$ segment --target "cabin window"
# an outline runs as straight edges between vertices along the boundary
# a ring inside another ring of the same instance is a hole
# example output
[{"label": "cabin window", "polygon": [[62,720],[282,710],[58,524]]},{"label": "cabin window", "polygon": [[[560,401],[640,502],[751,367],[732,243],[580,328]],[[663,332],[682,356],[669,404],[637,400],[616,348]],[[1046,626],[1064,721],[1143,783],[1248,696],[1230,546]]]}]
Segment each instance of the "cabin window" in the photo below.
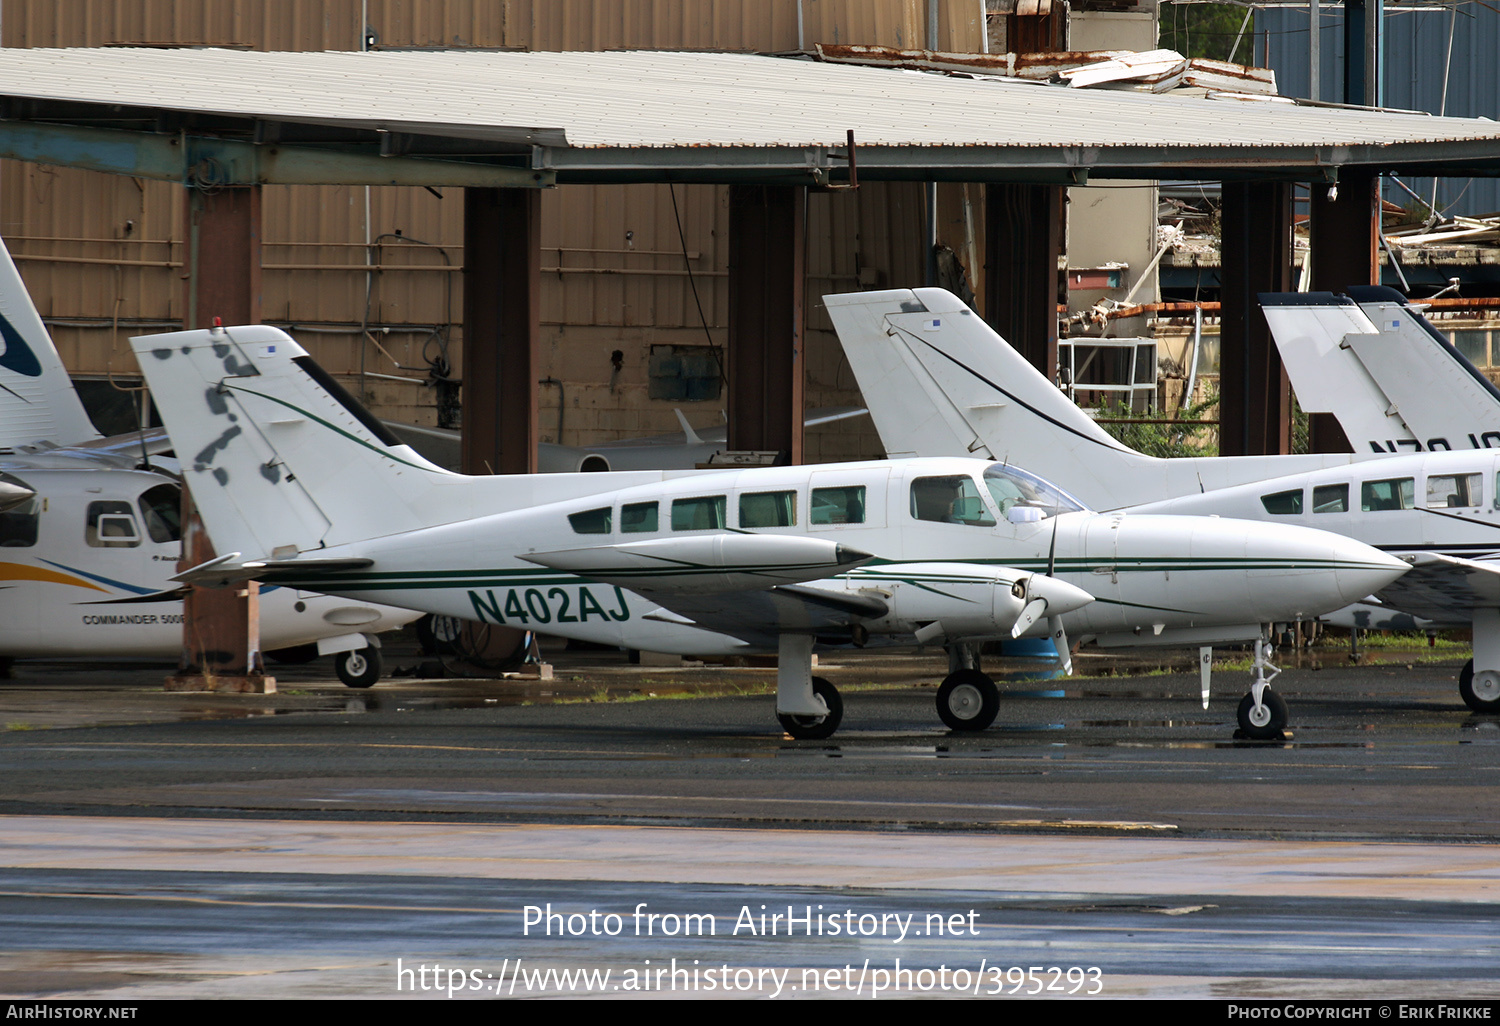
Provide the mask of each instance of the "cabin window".
[{"label": "cabin window", "polygon": [[611,506],[589,510],[569,515],[569,520],[576,534],[609,534],[611,530]]},{"label": "cabin window", "polygon": [[97,501],[89,504],[86,513],[86,543],[92,547],[137,547],[140,543],[140,536],[130,504],[122,501]]},{"label": "cabin window", "polygon": [[1291,515],[1303,513],[1303,493],[1302,489],[1297,489],[1268,495],[1262,496],[1261,501],[1267,513],[1275,515]]},{"label": "cabin window", "polygon": [[796,492],[791,491],[742,494],[739,498],[739,527],[744,528],[761,528],[795,526]]},{"label": "cabin window", "polygon": [[866,490],[864,486],[816,488],[811,491],[810,508],[810,523],[816,525],[861,524],[865,522]]},{"label": "cabin window", "polygon": [[1344,484],[1320,486],[1314,488],[1313,495],[1313,510],[1314,514],[1348,512],[1349,506],[1349,484]]},{"label": "cabin window", "polygon": [[163,484],[149,489],[140,496],[138,504],[147,532],[153,542],[164,543],[180,541],[181,537],[180,521],[181,507],[181,493],[177,485]]},{"label": "cabin window", "polygon": [[913,479],[910,491],[910,505],[912,518],[923,521],[962,524],[970,526],[994,526],[995,521],[986,508],[974,480],[967,475],[938,476]]},{"label": "cabin window", "polygon": [[1364,482],[1361,486],[1361,506],[1363,511],[1385,511],[1410,509],[1414,508],[1414,478],[1403,478]]},{"label": "cabin window", "polygon": [[1426,481],[1426,500],[1425,505],[1429,508],[1467,508],[1480,506],[1482,499],[1482,474],[1476,473],[1465,475],[1429,476]]},{"label": "cabin window", "polygon": [[40,502],[33,498],[0,514],[0,547],[30,547],[36,545],[40,515]]},{"label": "cabin window", "polygon": [[720,495],[674,500],[672,504],[671,525],[673,531],[711,530],[722,529],[726,526],[726,496]]},{"label": "cabin window", "polygon": [[650,533],[658,531],[658,502],[651,502],[627,504],[621,506],[621,533]]}]

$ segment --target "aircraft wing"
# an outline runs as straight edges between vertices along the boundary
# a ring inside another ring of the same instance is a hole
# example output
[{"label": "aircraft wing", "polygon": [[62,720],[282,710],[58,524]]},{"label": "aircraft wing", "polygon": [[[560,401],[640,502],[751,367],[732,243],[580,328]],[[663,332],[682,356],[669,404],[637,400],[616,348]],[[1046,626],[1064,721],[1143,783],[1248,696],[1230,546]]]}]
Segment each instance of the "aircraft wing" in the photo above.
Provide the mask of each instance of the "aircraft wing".
[{"label": "aircraft wing", "polygon": [[627,588],[660,601],[662,595],[736,593],[834,576],[873,559],[873,555],[824,538],[721,531],[676,537],[520,555],[526,561]]},{"label": "aircraft wing", "polygon": [[785,632],[840,635],[858,622],[883,618],[890,610],[888,603],[875,596],[833,593],[796,585],[782,585],[762,591],[697,595],[651,596],[665,607],[647,618],[689,625],[735,637],[755,645],[774,648],[778,634]]},{"label": "aircraft wing", "polygon": [[1475,608],[1500,607],[1500,566],[1436,553],[1423,553],[1404,557],[1413,563],[1412,569],[1377,594],[1377,598],[1385,605],[1412,615],[1441,623],[1469,623]]}]

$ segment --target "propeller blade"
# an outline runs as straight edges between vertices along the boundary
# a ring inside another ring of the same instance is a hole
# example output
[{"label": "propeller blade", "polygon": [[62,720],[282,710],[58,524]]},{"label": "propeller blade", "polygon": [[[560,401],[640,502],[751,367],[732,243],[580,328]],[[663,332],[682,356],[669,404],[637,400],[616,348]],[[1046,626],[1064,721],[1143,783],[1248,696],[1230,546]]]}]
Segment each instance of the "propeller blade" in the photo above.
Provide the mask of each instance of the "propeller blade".
[{"label": "propeller blade", "polygon": [[1048,619],[1049,630],[1063,668],[1065,675],[1072,676],[1073,670],[1070,648],[1067,637],[1061,618],[1055,616]]},{"label": "propeller blade", "polygon": [[1044,616],[1049,605],[1045,598],[1035,598],[1027,603],[1018,617],[1011,631],[1011,637],[1019,638]]}]

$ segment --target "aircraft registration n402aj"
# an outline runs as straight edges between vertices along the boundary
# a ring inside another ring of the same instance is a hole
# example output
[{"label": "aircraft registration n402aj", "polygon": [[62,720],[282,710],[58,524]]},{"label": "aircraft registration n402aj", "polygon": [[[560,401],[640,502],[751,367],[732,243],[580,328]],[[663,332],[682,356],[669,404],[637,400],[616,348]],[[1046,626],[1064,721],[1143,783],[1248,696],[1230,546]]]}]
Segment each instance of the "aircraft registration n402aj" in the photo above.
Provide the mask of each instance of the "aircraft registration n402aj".
[{"label": "aircraft registration n402aj", "polygon": [[[183,467],[207,526],[224,556],[181,576],[224,585],[251,577],[441,613],[544,628],[551,633],[634,648],[701,655],[774,650],[779,654],[777,713],[794,737],[827,737],[843,714],[835,689],[810,675],[813,645],[944,641],[957,651],[986,638],[1052,633],[1066,654],[1068,633],[1163,643],[1189,635],[1202,643],[1258,637],[1261,624],[1335,609],[1401,576],[1407,566],[1366,546],[1324,532],[1217,519],[1094,514],[1040,478],[993,463],[960,457],[758,469],[468,477],[438,469],[398,443],[285,333],[269,326],[247,326],[131,339],[169,431],[188,454]],[[959,664],[939,690],[939,713],[958,729],[987,727],[998,709],[998,689],[976,668]],[[1263,679],[1254,686],[1252,708],[1269,709]]]}]

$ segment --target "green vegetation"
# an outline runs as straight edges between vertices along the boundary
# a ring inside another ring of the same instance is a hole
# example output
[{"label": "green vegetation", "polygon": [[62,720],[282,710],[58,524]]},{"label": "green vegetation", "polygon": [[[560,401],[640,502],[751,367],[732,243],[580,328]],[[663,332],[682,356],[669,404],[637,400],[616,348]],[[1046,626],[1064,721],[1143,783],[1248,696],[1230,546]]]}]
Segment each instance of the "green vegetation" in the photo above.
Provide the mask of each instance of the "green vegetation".
[{"label": "green vegetation", "polygon": [[[1161,6],[1159,38],[1160,47],[1174,50],[1188,57],[1200,57],[1218,60],[1229,60],[1248,9],[1237,5],[1213,3],[1166,3]],[[1234,58],[1237,63],[1252,64],[1252,43],[1255,26],[1253,17],[1245,29]]]},{"label": "green vegetation", "polygon": [[1218,425],[1209,423],[1199,423],[1209,411],[1217,410],[1219,394],[1214,390],[1201,402],[1183,409],[1173,423],[1112,423],[1107,421],[1124,420],[1158,419],[1164,415],[1156,411],[1149,411],[1142,417],[1120,403],[1097,408],[1097,414],[1101,419],[1101,427],[1125,445],[1148,456],[1167,458],[1218,455]]}]

